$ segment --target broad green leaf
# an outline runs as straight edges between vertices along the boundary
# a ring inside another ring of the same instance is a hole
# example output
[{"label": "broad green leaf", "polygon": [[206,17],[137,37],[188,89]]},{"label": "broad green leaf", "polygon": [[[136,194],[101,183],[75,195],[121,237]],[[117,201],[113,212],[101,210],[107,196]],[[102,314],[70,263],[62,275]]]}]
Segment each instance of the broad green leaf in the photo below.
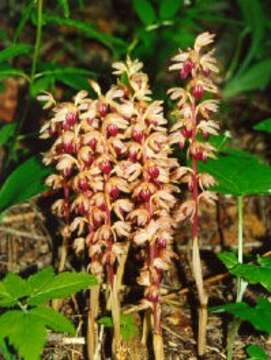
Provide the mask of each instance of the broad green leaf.
[{"label": "broad green leaf", "polygon": [[267,165],[255,156],[247,152],[233,149],[227,148],[223,153],[219,154],[216,160],[211,159],[206,162],[199,165],[200,170],[209,173],[215,177],[217,181],[217,185],[212,189],[218,192],[226,194],[230,194],[236,196],[258,194],[267,194],[271,192],[271,167]]},{"label": "broad green leaf", "polygon": [[0,132],[0,145],[4,145],[11,139],[14,134],[16,128],[16,124],[14,123],[10,123],[12,124],[7,124],[1,127]]},{"label": "broad green leaf", "polygon": [[247,355],[248,353],[249,357],[247,360],[268,360],[268,356],[265,352],[260,346],[256,345],[252,344],[254,345],[249,345],[246,349]]},{"label": "broad green leaf", "polygon": [[269,291],[271,291],[271,273],[270,268],[271,266],[270,261],[267,261],[263,258],[258,258],[258,263],[261,265],[249,264],[237,264],[236,266],[229,268],[230,272],[235,275],[241,277],[251,284],[260,284],[264,287]]},{"label": "broad green leaf", "polygon": [[255,125],[254,128],[256,130],[262,131],[266,132],[271,133],[271,118],[268,118],[264,120]]},{"label": "broad green leaf", "polygon": [[0,52],[0,62],[2,63],[12,58],[20,55],[29,53],[32,48],[32,46],[28,44],[15,44],[1,51]]},{"label": "broad green leaf", "polygon": [[64,15],[67,19],[70,15],[69,1],[67,0],[57,0],[57,1],[59,5],[63,10]]},{"label": "broad green leaf", "polygon": [[31,310],[30,311],[31,316],[41,322],[48,328],[56,332],[63,332],[68,333],[72,335],[75,335],[75,330],[73,324],[64,316],[53,309],[48,307],[39,306]]},{"label": "broad green leaf", "polygon": [[266,256],[262,257],[261,256],[257,256],[257,263],[261,266],[262,266],[266,268],[270,268],[271,270],[271,258]]},{"label": "broad green leaf", "polygon": [[265,20],[263,7],[261,1],[257,0],[238,0],[239,5],[245,21],[248,28],[249,28],[251,35],[251,43],[244,61],[241,65],[241,67],[238,73],[241,73],[245,69],[246,69],[251,62],[258,54],[259,50],[262,46],[262,43],[265,31]]},{"label": "broad green leaf", "polygon": [[133,6],[135,11],[142,22],[143,24],[147,26],[152,24],[154,23],[156,19],[156,15],[153,7],[150,0],[133,0]]},{"label": "broad green leaf", "polygon": [[25,201],[41,193],[47,189],[44,183],[45,177],[50,174],[50,169],[42,165],[38,157],[34,156],[27,160],[15,169],[11,174],[6,180],[0,189],[0,213],[2,212],[11,206]]},{"label": "broad green leaf", "polygon": [[43,323],[29,313],[21,311],[13,310],[15,311],[9,311],[4,314],[0,316],[0,338],[4,338],[7,337],[9,341],[14,347],[17,351],[20,356],[25,360],[39,360],[41,353],[46,342],[47,334],[46,328]]},{"label": "broad green leaf", "polygon": [[27,296],[31,293],[31,289],[29,285],[28,285],[26,281],[16,274],[12,273],[8,273],[4,279],[0,284],[0,306],[3,307],[10,307],[15,305],[19,299],[20,299]]},{"label": "broad green leaf", "polygon": [[269,83],[271,79],[271,59],[267,59],[250,67],[247,71],[242,73],[242,74],[235,77],[227,83],[224,89],[223,93],[225,98],[229,98],[244,92],[255,90],[263,90]]},{"label": "broad green leaf", "polygon": [[77,292],[81,290],[97,284],[97,281],[95,277],[86,273],[64,272],[57,275],[50,281],[46,284],[38,291],[34,294],[29,297],[28,302],[29,305],[37,305],[42,304],[47,301],[53,299],[59,298],[63,298]]},{"label": "broad green leaf", "polygon": [[271,303],[267,299],[263,298],[258,298],[256,306],[252,307],[247,304],[243,302],[237,303],[227,304],[220,306],[211,309],[212,312],[228,312],[237,317],[243,320],[251,323],[257,330],[266,332],[271,335]]},{"label": "broad green leaf", "polygon": [[236,254],[232,252],[226,251],[224,252],[222,252],[217,255],[218,257],[229,270],[238,264],[238,260]]},{"label": "broad green leaf", "polygon": [[64,26],[71,27],[75,29],[83,34],[88,38],[98,41],[111,50],[120,54],[125,54],[128,46],[122,39],[116,37],[100,31],[88,23],[77,20],[48,15],[45,14],[44,17],[47,22],[53,24]]},{"label": "broad green leaf", "polygon": [[169,19],[173,18],[181,6],[183,2],[183,0],[162,0],[160,4],[159,13],[160,18],[163,20]]},{"label": "broad green leaf", "polygon": [[17,41],[21,34],[24,28],[26,23],[30,17],[31,15],[32,10],[34,6],[34,0],[30,0],[27,5],[24,6],[22,12],[19,23],[17,27],[14,36],[14,40],[13,38],[14,43],[17,42]]},{"label": "broad green leaf", "polygon": [[34,295],[38,293],[49,283],[54,279],[55,275],[54,269],[51,267],[47,267],[43,269],[35,274],[30,276],[27,280],[27,282],[31,288],[31,294]]}]

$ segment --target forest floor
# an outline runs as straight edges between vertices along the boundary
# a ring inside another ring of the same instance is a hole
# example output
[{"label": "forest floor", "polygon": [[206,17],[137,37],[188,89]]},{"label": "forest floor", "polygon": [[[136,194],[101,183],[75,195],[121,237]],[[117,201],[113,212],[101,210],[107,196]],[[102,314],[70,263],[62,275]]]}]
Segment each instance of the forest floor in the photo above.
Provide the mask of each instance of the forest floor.
[{"label": "forest floor", "polygon": [[[43,267],[53,264],[57,267],[58,257],[61,241],[52,235],[55,226],[54,220],[49,214],[49,207],[39,206],[36,200],[29,203],[17,206],[9,211],[2,220],[0,227],[0,273],[4,275],[8,271],[14,271],[27,275]],[[163,291],[163,305],[162,322],[166,352],[166,359],[171,360],[179,359],[188,360],[197,359],[196,355],[195,318],[196,318],[195,291],[189,265],[189,228],[183,227],[179,229],[176,241],[176,251],[179,257],[175,262],[175,267],[169,272],[164,280]],[[236,248],[237,216],[234,198],[228,197],[220,197],[216,208],[207,208],[202,211],[201,245],[204,268],[205,285],[209,294],[209,305],[216,305],[234,301],[235,282],[215,255],[223,249]],[[52,359],[61,360],[68,359],[77,360],[86,358],[84,351],[84,321],[87,315],[87,303],[73,296],[71,300],[61,303],[61,310],[77,324],[77,337],[70,339],[57,335],[51,334],[49,343],[44,352],[42,359]],[[271,207],[268,198],[256,198],[250,197],[245,204],[245,253],[258,253],[262,254],[269,250],[268,241],[271,228],[269,223]],[[229,317],[210,313],[208,327],[207,352],[204,359],[213,360],[226,359],[225,352],[225,343],[227,327],[229,321]],[[245,348],[248,344],[261,344],[271,356],[271,339],[258,333],[245,323],[241,328],[235,344],[235,359],[246,359]],[[135,336],[128,343],[128,360],[149,360],[149,349],[141,345],[139,336]],[[123,309],[131,311],[139,327],[142,327],[142,319],[135,303],[130,305],[127,299]],[[249,302],[253,303],[262,292],[258,287],[250,288],[246,293],[246,297]],[[66,269],[72,269],[76,267],[73,256],[68,256],[66,263]]]}]

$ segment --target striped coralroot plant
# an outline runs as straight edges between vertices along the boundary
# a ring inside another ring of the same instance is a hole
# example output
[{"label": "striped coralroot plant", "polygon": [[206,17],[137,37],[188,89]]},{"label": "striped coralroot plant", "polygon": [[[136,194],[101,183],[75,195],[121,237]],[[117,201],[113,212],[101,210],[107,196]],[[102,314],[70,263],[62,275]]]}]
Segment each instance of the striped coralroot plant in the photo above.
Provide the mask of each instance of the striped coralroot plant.
[{"label": "striped coralroot plant", "polygon": [[[215,203],[216,197],[214,193],[207,191],[209,187],[215,184],[214,178],[210,175],[206,173],[201,173],[198,168],[198,162],[206,160],[215,156],[215,148],[208,141],[208,135],[217,135],[219,127],[212,117],[218,108],[218,104],[217,100],[209,99],[210,94],[216,94],[218,90],[212,79],[212,75],[218,72],[215,58],[213,57],[214,49],[209,51],[205,49],[212,43],[215,36],[206,32],[198,36],[195,41],[194,48],[186,51],[182,51],[172,59],[174,63],[169,69],[178,71],[181,79],[186,82],[186,86],[173,88],[168,91],[172,100],[177,101],[176,108],[173,112],[176,121],[171,130],[171,144],[177,144],[182,149],[187,148],[187,156],[191,163],[191,167],[182,167],[177,170],[175,176],[182,183],[186,183],[191,194],[190,198],[182,204],[177,212],[176,216],[179,221],[190,220],[192,225],[192,270],[197,289],[199,302],[198,335],[198,351],[199,355],[203,355],[205,351],[207,319],[207,311],[208,295],[204,287],[199,247],[199,210],[200,204],[204,201],[212,205]],[[205,99],[205,94],[209,94],[208,99]]]},{"label": "striped coralroot plant", "polygon": [[175,222],[172,221],[171,213],[176,201],[173,194],[179,189],[172,184],[171,174],[179,168],[178,161],[170,156],[171,151],[166,127],[167,121],[163,116],[162,101],[152,101],[150,97],[151,92],[148,83],[148,76],[140,71],[143,64],[136,61],[132,64],[128,58],[127,64],[117,63],[113,65],[118,75],[125,75],[128,80],[128,85],[125,90],[128,98],[124,105],[130,108],[129,127],[126,136],[128,151],[126,158],[119,162],[115,169],[118,176],[122,176],[129,182],[134,206],[133,211],[128,215],[133,231],[133,245],[143,249],[144,257],[144,265],[140,272],[138,283],[145,287],[143,303],[143,307],[149,309],[151,316],[154,352],[156,360],[164,360],[164,355],[161,322],[161,283],[164,271],[168,269],[171,264],[171,260],[174,255],[171,247]]},{"label": "striped coralroot plant", "polygon": [[84,90],[75,95],[74,102],[57,104],[50,94],[42,98],[48,100],[46,107],[52,107],[52,117],[41,129],[42,138],[54,138],[54,142],[44,159],[45,164],[55,165],[56,173],[47,178],[47,184],[62,195],[53,205],[54,213],[64,220],[63,234],[66,244],[69,238],[76,252],[80,253],[87,247],[89,258],[89,269],[100,281],[100,285],[91,290],[90,299],[88,338],[88,352],[90,360],[96,358],[98,347],[98,329],[96,321],[100,311],[99,301],[102,283],[107,284],[106,299],[107,309],[111,310],[114,326],[114,341],[113,350],[115,358],[120,358],[123,349],[120,331],[120,293],[127,254],[130,246],[145,250],[145,262],[138,280],[139,284],[145,287],[143,304],[149,308],[152,318],[155,359],[164,359],[161,326],[161,307],[160,286],[164,272],[169,266],[173,253],[171,249],[172,233],[174,225],[170,217],[170,213],[175,203],[174,192],[176,188],[170,184],[170,174],[179,167],[175,159],[169,158],[170,150],[163,109],[161,101],[152,101],[147,75],[141,72],[143,64],[128,58],[126,63],[117,63],[113,65],[114,73],[119,76],[118,81],[103,95],[99,85],[91,80],[90,84],[98,96],[92,100]]}]

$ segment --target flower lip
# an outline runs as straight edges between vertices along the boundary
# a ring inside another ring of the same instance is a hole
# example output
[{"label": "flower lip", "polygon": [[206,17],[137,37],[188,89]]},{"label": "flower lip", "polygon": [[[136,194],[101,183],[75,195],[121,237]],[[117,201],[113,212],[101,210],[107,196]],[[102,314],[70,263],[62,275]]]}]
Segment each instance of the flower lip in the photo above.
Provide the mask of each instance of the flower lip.
[{"label": "flower lip", "polygon": [[110,163],[110,161],[106,160],[102,162],[99,167],[100,167],[100,169],[103,173],[107,175],[112,171],[112,167]]},{"label": "flower lip", "polygon": [[143,139],[144,135],[142,131],[138,130],[136,130],[134,129],[132,133],[132,136],[133,140],[139,143],[141,143]]},{"label": "flower lip", "polygon": [[117,126],[115,124],[111,124],[107,126],[107,136],[110,137],[108,136],[113,136],[113,137],[117,135],[119,130]]},{"label": "flower lip", "polygon": [[65,120],[63,124],[63,126],[64,130],[68,130],[69,129],[73,126],[74,126],[77,120],[77,114],[74,112],[69,112],[66,116]]}]

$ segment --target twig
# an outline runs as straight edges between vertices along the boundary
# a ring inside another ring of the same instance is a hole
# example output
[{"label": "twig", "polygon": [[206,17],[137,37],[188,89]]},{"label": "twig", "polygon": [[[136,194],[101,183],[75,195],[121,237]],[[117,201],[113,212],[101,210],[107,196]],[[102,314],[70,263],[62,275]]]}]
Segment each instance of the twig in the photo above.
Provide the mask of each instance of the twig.
[{"label": "twig", "polygon": [[2,232],[13,235],[18,237],[22,237],[29,238],[36,240],[44,240],[45,238],[44,236],[32,234],[27,232],[22,231],[10,228],[11,227],[2,227],[4,226],[0,227],[0,232]]}]

